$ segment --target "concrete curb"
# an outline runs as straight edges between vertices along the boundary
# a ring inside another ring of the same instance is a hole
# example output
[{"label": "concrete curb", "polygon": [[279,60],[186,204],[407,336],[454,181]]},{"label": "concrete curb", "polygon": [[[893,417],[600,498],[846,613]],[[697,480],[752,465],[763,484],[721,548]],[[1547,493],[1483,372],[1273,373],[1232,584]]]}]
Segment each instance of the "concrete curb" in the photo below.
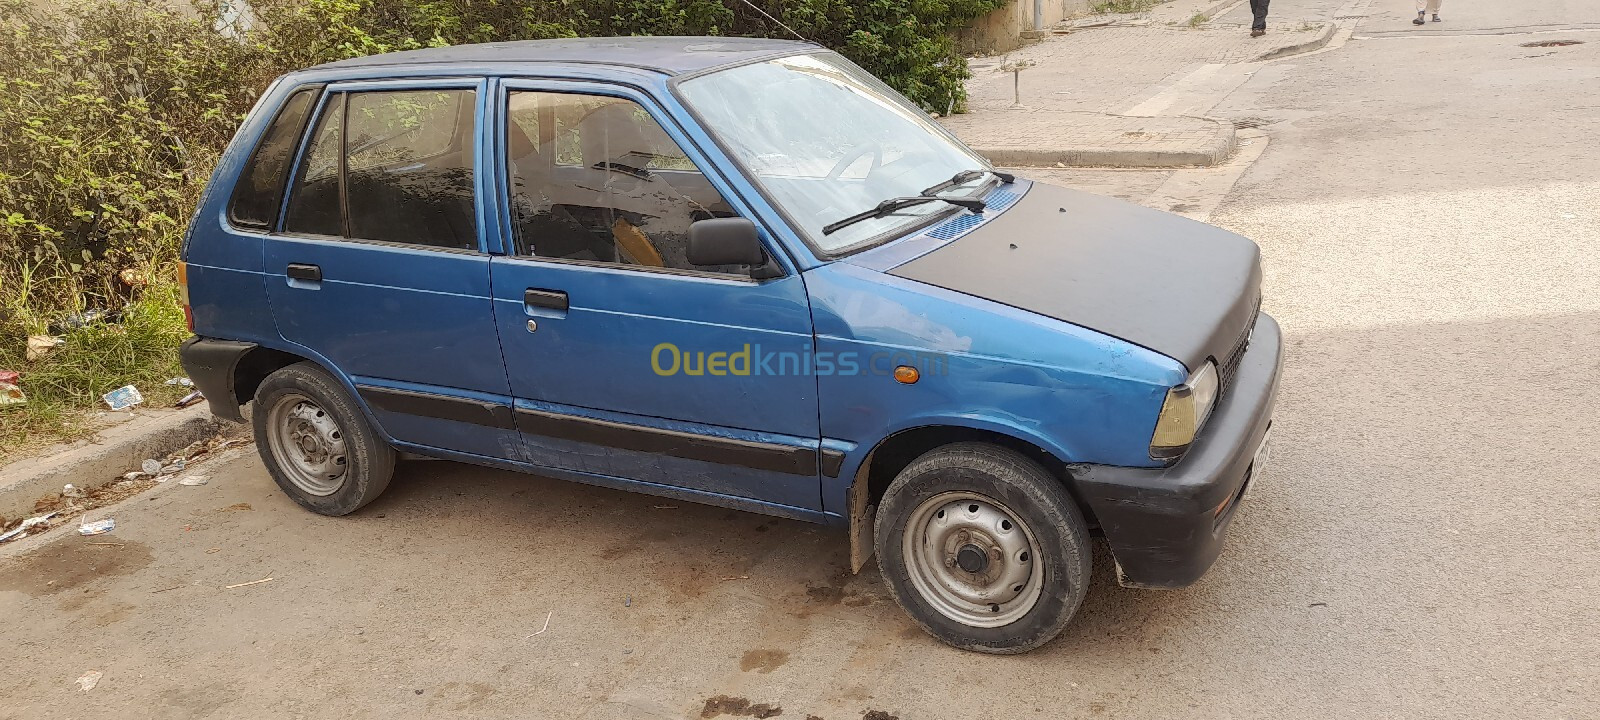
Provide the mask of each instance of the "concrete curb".
[{"label": "concrete curb", "polygon": [[32,516],[35,502],[50,493],[58,493],[67,482],[87,491],[120,479],[121,474],[138,468],[146,458],[162,458],[194,442],[221,434],[242,435],[248,427],[221,420],[211,415],[206,404],[202,403],[193,407],[176,411],[163,411],[135,418],[101,431],[93,441],[75,445],[49,455],[17,461],[0,469],[0,517],[8,521]]},{"label": "concrete curb", "polygon": [[996,165],[1003,167],[1052,167],[1056,166],[1142,168],[1207,167],[1222,164],[1235,152],[1237,139],[1233,124],[1210,118],[1194,118],[1214,124],[1216,131],[1211,139],[1204,143],[1193,143],[1183,149],[1154,149],[1124,146],[1084,144],[1072,147],[1056,147],[971,144],[972,148]]},{"label": "concrete curb", "polygon": [[1306,42],[1279,48],[1261,55],[1256,58],[1253,62],[1261,62],[1278,59],[1311,52],[1319,49],[1327,45],[1333,37],[1337,29],[1337,24],[1332,22],[1326,22],[1318,36]]},{"label": "concrete curb", "polygon": [[1231,11],[1233,7],[1244,2],[1246,0],[1219,0],[1200,12],[1207,17],[1206,23],[1208,24],[1217,17]]}]

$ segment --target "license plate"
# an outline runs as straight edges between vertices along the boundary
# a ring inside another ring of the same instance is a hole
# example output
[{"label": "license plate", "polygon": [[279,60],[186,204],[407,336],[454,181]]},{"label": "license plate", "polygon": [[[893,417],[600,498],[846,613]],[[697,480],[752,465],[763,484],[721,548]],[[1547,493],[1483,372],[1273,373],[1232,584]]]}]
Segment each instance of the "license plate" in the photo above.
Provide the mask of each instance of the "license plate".
[{"label": "license plate", "polygon": [[1259,482],[1263,471],[1270,457],[1271,451],[1271,430],[1270,425],[1254,454],[1251,469],[1251,482],[1253,486]]}]

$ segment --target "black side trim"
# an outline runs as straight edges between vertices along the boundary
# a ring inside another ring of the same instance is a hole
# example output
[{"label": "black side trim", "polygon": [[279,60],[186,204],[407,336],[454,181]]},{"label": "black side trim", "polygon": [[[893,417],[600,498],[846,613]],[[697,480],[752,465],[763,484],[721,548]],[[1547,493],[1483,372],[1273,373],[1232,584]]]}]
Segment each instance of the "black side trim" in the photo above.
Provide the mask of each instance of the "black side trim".
[{"label": "black side trim", "polygon": [[843,452],[831,449],[823,449],[821,455],[821,470],[824,475],[831,478],[835,478],[839,476],[845,456]]},{"label": "black side trim", "polygon": [[515,412],[516,427],[523,433],[634,451],[798,475],[814,475],[817,471],[817,453],[812,449],[718,437],[518,408]]},{"label": "black side trim", "polygon": [[197,390],[207,399],[212,415],[235,422],[245,422],[235,393],[234,374],[239,361],[244,355],[257,347],[255,343],[192,337],[182,343],[180,350],[181,364]]},{"label": "black side trim", "polygon": [[480,401],[434,394],[362,385],[358,385],[357,389],[363,399],[376,408],[386,411],[461,422],[508,430],[515,428],[510,406],[486,401]]}]

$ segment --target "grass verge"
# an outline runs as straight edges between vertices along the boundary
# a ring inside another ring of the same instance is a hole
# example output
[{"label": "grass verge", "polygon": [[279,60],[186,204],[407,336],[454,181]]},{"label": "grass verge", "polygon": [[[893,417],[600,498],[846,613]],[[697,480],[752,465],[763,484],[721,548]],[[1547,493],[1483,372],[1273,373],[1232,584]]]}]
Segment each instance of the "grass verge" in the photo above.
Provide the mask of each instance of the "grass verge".
[{"label": "grass verge", "polygon": [[163,284],[149,287],[125,308],[117,322],[97,322],[66,332],[62,346],[33,361],[26,360],[24,349],[9,343],[0,348],[0,369],[21,371],[20,386],[27,396],[27,405],[0,407],[0,464],[15,459],[24,452],[46,444],[80,437],[92,428],[93,412],[104,407],[99,396],[125,385],[134,384],[145,398],[143,407],[164,407],[190,390],[163,384],[166,380],[183,375],[176,351],[187,335],[176,285]]}]

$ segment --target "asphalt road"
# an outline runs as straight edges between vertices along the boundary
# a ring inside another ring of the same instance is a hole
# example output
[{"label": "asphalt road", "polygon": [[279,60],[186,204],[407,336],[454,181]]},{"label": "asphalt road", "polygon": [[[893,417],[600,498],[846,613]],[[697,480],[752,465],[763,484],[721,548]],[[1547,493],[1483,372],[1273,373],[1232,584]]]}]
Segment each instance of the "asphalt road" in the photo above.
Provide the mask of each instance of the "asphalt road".
[{"label": "asphalt road", "polygon": [[[1076,620],[1056,642],[1023,657],[992,657],[954,651],[921,634],[893,604],[874,569],[850,576],[842,534],[797,523],[440,462],[405,462],[388,494],[355,516],[333,520],[301,511],[277,491],[249,450],[210,462],[206,487],[164,487],[112,509],[118,530],[95,539],[62,533],[0,550],[0,717],[685,718],[748,701],[781,707],[785,718],[934,718],[1413,717],[1588,718],[1600,716],[1600,496],[1591,449],[1600,408],[1600,259],[1593,250],[1600,231],[1600,33],[1571,32],[1588,44],[1556,48],[1519,47],[1566,34],[1471,34],[1512,24],[1504,7],[1447,0],[1448,27],[1410,36],[1357,38],[1340,49],[1271,64],[1222,101],[1213,115],[1267,120],[1272,144],[1224,200],[1211,221],[1254,237],[1264,248],[1267,308],[1284,325],[1289,351],[1271,466],[1234,523],[1225,555],[1201,583],[1178,593],[1119,589],[1100,553],[1095,582]],[[1542,26],[1600,24],[1600,4],[1535,0],[1529,13]],[[1134,198],[1160,182],[1141,173],[1045,173]],[[1372,22],[1397,30],[1411,3],[1378,0]],[[73,681],[89,669],[104,673],[94,690],[78,691]]]}]

